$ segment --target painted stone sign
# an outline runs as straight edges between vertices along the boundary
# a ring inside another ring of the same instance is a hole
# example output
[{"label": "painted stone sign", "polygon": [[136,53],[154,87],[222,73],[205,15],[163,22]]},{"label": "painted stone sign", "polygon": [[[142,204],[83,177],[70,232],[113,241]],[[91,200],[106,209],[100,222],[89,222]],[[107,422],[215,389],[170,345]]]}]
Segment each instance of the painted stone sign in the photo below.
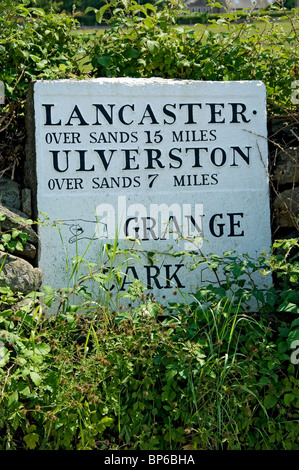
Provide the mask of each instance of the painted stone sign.
[{"label": "painted stone sign", "polygon": [[[229,249],[254,256],[271,245],[267,165],[266,99],[264,86],[260,81],[228,82],[205,82],[178,80],[120,78],[116,79],[100,78],[86,81],[39,81],[34,84],[35,145],[37,185],[37,210],[47,214],[50,221],[59,220],[58,228],[40,227],[39,267],[44,270],[44,284],[54,287],[63,287],[73,283],[70,260],[76,256],[83,256],[89,263],[102,263],[105,256],[105,245],[112,245],[117,237],[119,246],[133,249],[126,258],[124,254],[112,261],[121,267],[122,280],[117,288],[114,284],[107,287],[112,296],[125,291],[134,279],[140,279],[158,300],[170,300],[174,290],[188,292],[205,281],[213,282],[211,272],[205,269],[191,271],[188,262],[188,252],[200,249],[204,253],[221,254]],[[133,253],[140,253],[139,259],[133,257]]]}]

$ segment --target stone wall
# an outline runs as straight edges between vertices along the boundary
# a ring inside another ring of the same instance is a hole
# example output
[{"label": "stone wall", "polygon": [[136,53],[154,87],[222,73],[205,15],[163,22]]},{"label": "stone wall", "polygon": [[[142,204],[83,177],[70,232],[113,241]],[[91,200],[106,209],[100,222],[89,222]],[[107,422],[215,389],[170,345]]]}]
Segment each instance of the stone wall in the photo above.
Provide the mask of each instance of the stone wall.
[{"label": "stone wall", "polygon": [[0,213],[6,217],[1,222],[0,229],[1,233],[12,233],[13,229],[18,229],[27,234],[29,238],[21,251],[15,250],[13,254],[0,251],[0,264],[1,268],[0,277],[0,285],[8,284],[13,292],[21,292],[26,294],[34,290],[39,289],[42,283],[42,271],[35,267],[38,247],[38,237],[35,231],[29,222],[32,213],[31,204],[31,192],[26,188],[21,188],[19,184],[8,177],[3,176],[0,180]]}]

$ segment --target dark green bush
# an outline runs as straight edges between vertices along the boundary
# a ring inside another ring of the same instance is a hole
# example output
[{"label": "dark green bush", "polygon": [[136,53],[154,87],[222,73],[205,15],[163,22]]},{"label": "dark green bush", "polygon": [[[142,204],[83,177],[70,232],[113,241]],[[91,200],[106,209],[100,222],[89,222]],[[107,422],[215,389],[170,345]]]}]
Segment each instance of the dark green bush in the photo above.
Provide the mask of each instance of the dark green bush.
[{"label": "dark green bush", "polygon": [[78,38],[71,33],[75,26],[75,21],[69,17],[52,13],[47,14],[41,9],[26,7],[26,0],[23,4],[8,0],[3,0],[0,6],[0,79],[5,85],[6,99],[25,100],[29,82],[36,79],[46,79],[63,78],[79,72],[75,58],[80,49]]},{"label": "dark green bush", "polygon": [[[299,396],[296,363],[298,359],[298,255],[289,260],[290,250],[299,246],[295,240],[277,243],[280,253],[269,258],[262,256],[256,264],[246,262],[248,271],[273,269],[281,278],[281,289],[259,291],[253,286],[246,291],[239,276],[245,264],[231,253],[213,259],[213,265],[224,263],[228,270],[227,281],[218,287],[210,285],[200,288],[190,304],[178,303],[166,308],[145,298],[137,282],[129,291],[135,306],[117,312],[94,303],[94,310],[80,317],[78,307],[67,305],[54,317],[44,317],[41,305],[35,306],[37,293],[27,297],[27,305],[7,287],[0,288],[0,435],[0,449],[99,449],[178,450],[183,449],[298,450],[299,414]],[[247,295],[256,296],[260,303],[260,312],[243,313],[241,299]],[[232,302],[228,293],[239,282],[238,309]],[[297,348],[291,360],[294,340]],[[292,298],[288,289],[293,288]],[[281,301],[288,298],[283,307]]]}]

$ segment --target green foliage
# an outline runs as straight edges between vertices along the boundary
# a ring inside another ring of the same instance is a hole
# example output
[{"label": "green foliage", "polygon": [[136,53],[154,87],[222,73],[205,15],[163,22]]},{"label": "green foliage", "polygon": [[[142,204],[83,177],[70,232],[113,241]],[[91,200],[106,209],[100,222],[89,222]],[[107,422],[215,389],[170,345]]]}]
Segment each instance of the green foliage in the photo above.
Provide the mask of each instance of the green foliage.
[{"label": "green foliage", "polygon": [[[198,12],[196,13],[186,13],[179,16],[177,20],[177,24],[193,25],[198,23],[202,24],[206,24],[214,20],[221,20],[226,15],[222,13],[202,13]],[[285,16],[286,12],[285,10],[276,9],[274,10],[265,9],[265,10],[260,9],[259,11],[251,11],[249,15],[248,10],[234,12],[232,20],[235,21],[245,20],[250,18],[252,22],[255,19],[259,19],[265,16],[269,18],[280,18]],[[293,16],[291,11],[286,13],[292,17]],[[296,13],[294,10],[294,16]],[[293,6],[289,9],[294,8]]]},{"label": "green foliage", "polygon": [[[183,7],[179,1],[174,0],[167,2],[165,8],[161,10],[151,4],[140,5],[133,0],[128,2],[120,0],[115,0],[97,10],[91,8],[86,11],[94,10],[97,22],[101,22],[105,18],[112,27],[104,31],[100,39],[95,35],[93,40],[88,44],[87,49],[92,67],[92,76],[114,77],[118,76],[175,78],[201,80],[261,80],[266,84],[270,109],[275,111],[280,107],[291,107],[291,84],[297,75],[298,71],[295,64],[298,60],[298,39],[295,24],[296,18],[289,17],[291,30],[286,31],[277,24],[271,23],[271,19],[265,15],[262,19],[265,23],[265,31],[260,31],[255,24],[250,22],[250,13],[245,23],[235,23],[238,14],[232,13],[225,14],[218,20],[210,20],[216,27],[214,32],[208,27],[200,35],[190,29],[176,24]],[[108,21],[108,11],[111,17]]]},{"label": "green foliage", "polygon": [[[118,251],[117,243],[106,247],[106,258],[100,267],[90,265],[80,255],[69,264],[69,271],[75,287],[56,291],[47,286],[42,294],[34,292],[26,297],[12,292],[9,286],[0,287],[0,449],[141,449],[145,450],[200,449],[253,449],[298,450],[299,406],[297,363],[291,361],[293,346],[298,340],[298,240],[276,241],[271,256],[262,254],[257,261],[231,252],[222,256],[203,256],[197,252],[191,253],[193,270],[205,264],[215,275],[216,284],[208,284],[198,289],[190,303],[178,302],[163,306],[152,300],[140,282],[132,283],[123,298],[132,302],[130,309],[109,307],[108,302],[98,302],[92,297],[87,282],[94,282],[105,299],[109,301],[109,284],[122,285],[121,270],[112,267]],[[71,33],[75,23],[72,19],[29,6],[29,0],[22,4],[6,0],[0,6],[0,79],[5,82],[9,103],[24,101],[29,81],[80,76],[75,57],[80,53],[89,55],[93,76],[118,76],[186,78],[204,80],[261,79],[267,86],[269,103],[290,108],[290,84],[296,77],[296,27],[286,34],[279,26],[271,25],[271,33],[261,34],[251,22],[234,24],[234,13],[215,22],[215,33],[207,29],[200,35],[176,24],[182,5],[173,0],[160,10],[151,4],[139,5],[134,1],[111,2],[95,11],[97,20],[108,19],[111,10],[111,28],[98,37],[83,39]],[[2,249],[12,251],[27,241],[20,230],[1,234]],[[257,288],[254,279],[259,273],[268,277],[272,272],[276,287]],[[56,316],[46,316],[46,307],[57,306]],[[248,301],[255,301],[256,311],[248,312]],[[88,273],[80,276],[81,266]],[[137,250],[129,255],[137,258]]]},{"label": "green foliage", "polygon": [[2,232],[1,228],[1,224],[6,218],[6,216],[0,212],[0,251],[9,252],[13,253],[14,251],[21,252],[24,250],[24,246],[28,239],[29,235],[20,229],[16,227],[11,230],[9,230]]},{"label": "green foliage", "polygon": [[11,0],[3,0],[0,7],[0,80],[4,82],[6,98],[14,100],[24,100],[29,82],[36,79],[54,79],[63,78],[79,73],[74,57],[80,48],[78,38],[71,33],[75,25],[74,20],[64,15],[59,15],[52,13],[47,14],[41,9],[27,7],[28,1],[17,3]]},{"label": "green foliage", "polygon": [[[45,316],[43,309],[43,293],[33,293],[24,299],[4,286],[0,290],[0,449],[24,448],[44,450],[65,449],[133,449],[150,450],[203,449],[298,450],[299,412],[298,378],[296,366],[291,361],[292,343],[298,336],[298,283],[294,276],[298,276],[298,241],[276,242],[272,256],[261,255],[256,265],[243,261],[228,252],[222,258],[194,256],[194,261],[207,263],[215,273],[225,264],[228,276],[219,286],[207,285],[199,289],[189,304],[185,302],[163,307],[149,298],[139,281],[132,283],[126,295],[134,302],[135,307],[112,310],[101,303],[81,316],[68,300],[68,290],[59,293],[66,300],[55,316]],[[269,287],[258,295],[254,283],[246,288],[242,281],[244,274],[272,270],[282,280],[276,289]],[[242,307],[248,293],[260,301],[260,311],[246,313]],[[297,309],[282,308],[281,303],[289,288],[293,291],[292,303]],[[230,296],[233,288],[238,298],[237,306]],[[104,278],[97,277],[94,281],[101,284]],[[116,247],[110,247],[112,258]],[[236,293],[236,284],[243,293]],[[84,300],[85,308],[91,302]]]}]

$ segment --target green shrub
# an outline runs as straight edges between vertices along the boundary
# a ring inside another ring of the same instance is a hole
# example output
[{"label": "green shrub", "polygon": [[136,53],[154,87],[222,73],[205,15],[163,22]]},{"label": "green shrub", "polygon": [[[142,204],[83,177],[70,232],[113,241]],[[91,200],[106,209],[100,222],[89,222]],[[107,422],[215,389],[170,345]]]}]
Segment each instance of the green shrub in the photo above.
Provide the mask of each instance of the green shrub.
[{"label": "green shrub", "polygon": [[[296,66],[298,59],[298,41],[295,28],[288,32],[277,24],[260,32],[250,19],[241,24],[233,24],[237,14],[227,14],[217,21],[213,20],[215,26],[222,26],[216,33],[207,28],[203,33],[196,33],[190,29],[176,25],[183,4],[175,0],[169,1],[162,11],[150,4],[140,5],[133,0],[129,2],[116,0],[95,11],[97,21],[101,22],[108,9],[112,15],[110,20],[111,28],[104,31],[100,39],[96,35],[87,46],[87,50],[93,70],[90,74],[97,77],[101,76],[114,77],[119,76],[175,78],[201,80],[262,80],[267,88],[269,110],[276,113],[279,108],[292,108],[291,97],[291,85],[298,73]],[[263,17],[267,25],[270,21],[268,17]],[[289,18],[291,23],[296,19]]]},{"label": "green shrub", "polygon": [[38,79],[52,79],[63,78],[79,73],[75,57],[80,49],[78,38],[72,32],[76,22],[68,16],[51,13],[46,14],[42,9],[25,7],[30,2],[17,3],[12,0],[3,0],[0,6],[0,79],[5,83],[6,99],[21,100],[26,99],[26,92],[30,81]]},{"label": "green shrub", "polygon": [[[258,294],[254,284],[246,291],[241,281],[245,263],[231,253],[212,261],[211,269],[217,270],[223,262],[227,268],[227,280],[219,286],[208,285],[199,289],[190,303],[176,303],[166,308],[148,299],[137,281],[129,290],[133,305],[130,309],[115,311],[92,301],[94,309],[80,316],[80,309],[66,302],[54,317],[44,316],[42,303],[35,304],[42,294],[34,293],[24,298],[11,292],[8,286],[0,289],[0,449],[110,449],[169,450],[189,449],[298,450],[299,400],[297,370],[291,360],[292,343],[298,340],[298,254],[290,253],[299,246],[296,240],[275,243],[275,255],[261,256],[256,264],[246,263],[249,272],[274,270],[281,279],[280,288],[270,288]],[[260,300],[260,312],[243,313],[242,302],[245,293],[254,296]],[[237,308],[232,301],[229,292],[237,282],[241,291]],[[280,304],[287,297],[290,306]],[[199,256],[194,261],[210,261]],[[59,296],[66,299],[68,289]]]}]

